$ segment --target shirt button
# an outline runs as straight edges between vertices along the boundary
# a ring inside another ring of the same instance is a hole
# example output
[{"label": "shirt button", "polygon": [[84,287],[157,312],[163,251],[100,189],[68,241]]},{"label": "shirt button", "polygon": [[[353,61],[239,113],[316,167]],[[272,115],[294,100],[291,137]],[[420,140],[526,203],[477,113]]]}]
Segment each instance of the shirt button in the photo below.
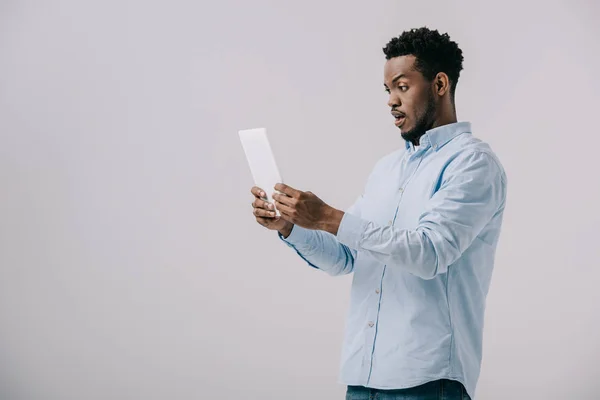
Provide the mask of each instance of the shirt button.
[{"label": "shirt button", "polygon": [[378,288],[375,290],[376,294],[379,294],[380,292],[380,291]]},{"label": "shirt button", "polygon": [[399,188],[398,190],[401,194],[403,192],[403,188]]},{"label": "shirt button", "polygon": [[388,225],[392,225],[392,221],[390,219],[388,222]]},{"label": "shirt button", "polygon": [[374,325],[374,324],[371,320],[368,324],[369,327],[373,327]]}]

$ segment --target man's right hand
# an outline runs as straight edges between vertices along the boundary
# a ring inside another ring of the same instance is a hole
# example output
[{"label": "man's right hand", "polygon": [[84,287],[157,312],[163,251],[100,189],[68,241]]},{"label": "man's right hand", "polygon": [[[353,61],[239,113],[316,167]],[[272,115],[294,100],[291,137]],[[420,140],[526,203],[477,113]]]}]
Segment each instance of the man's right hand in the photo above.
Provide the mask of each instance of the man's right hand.
[{"label": "man's right hand", "polygon": [[285,239],[290,234],[293,227],[293,224],[275,215],[274,205],[264,200],[266,197],[266,193],[262,189],[255,186],[251,190],[251,192],[254,196],[254,201],[252,202],[253,212],[257,222],[268,229],[279,231]]}]

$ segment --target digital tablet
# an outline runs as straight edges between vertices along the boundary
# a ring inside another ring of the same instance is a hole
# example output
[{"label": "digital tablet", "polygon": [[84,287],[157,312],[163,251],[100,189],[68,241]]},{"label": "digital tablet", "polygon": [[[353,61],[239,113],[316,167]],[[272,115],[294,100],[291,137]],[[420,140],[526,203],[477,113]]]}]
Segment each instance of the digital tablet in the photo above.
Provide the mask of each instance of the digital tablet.
[{"label": "digital tablet", "polygon": [[265,200],[271,203],[275,206],[276,215],[281,216],[275,205],[272,195],[275,191],[274,186],[278,183],[283,183],[283,181],[274,157],[267,135],[265,127],[252,129],[240,130],[239,135],[255,185],[260,188],[265,192],[266,196]]}]

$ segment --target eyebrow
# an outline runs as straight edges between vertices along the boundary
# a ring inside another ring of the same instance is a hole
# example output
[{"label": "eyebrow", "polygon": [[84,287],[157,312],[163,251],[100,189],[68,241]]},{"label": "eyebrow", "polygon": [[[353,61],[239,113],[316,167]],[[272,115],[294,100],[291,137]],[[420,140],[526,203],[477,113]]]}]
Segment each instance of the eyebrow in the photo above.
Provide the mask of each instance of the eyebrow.
[{"label": "eyebrow", "polygon": [[[406,78],[406,75],[403,73],[402,73],[398,75],[393,78],[391,83],[393,84],[394,83],[400,79],[402,78]],[[384,87],[388,87],[387,86],[384,82]]]}]

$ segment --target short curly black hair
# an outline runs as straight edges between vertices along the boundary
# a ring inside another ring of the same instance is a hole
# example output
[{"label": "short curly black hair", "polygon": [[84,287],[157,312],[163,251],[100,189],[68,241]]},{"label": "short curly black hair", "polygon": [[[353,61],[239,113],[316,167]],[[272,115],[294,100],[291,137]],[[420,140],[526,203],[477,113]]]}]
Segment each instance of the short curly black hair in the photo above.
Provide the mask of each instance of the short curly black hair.
[{"label": "short curly black hair", "polygon": [[392,38],[383,49],[385,55],[387,60],[396,57],[407,55],[412,55],[416,57],[415,67],[428,81],[432,81],[437,73],[442,72],[446,73],[449,78],[451,86],[450,92],[453,99],[462,68],[463,56],[462,51],[458,46],[456,42],[452,41],[447,33],[441,34],[437,30],[433,30],[426,27],[420,28],[416,28],[403,32],[400,36]]}]

